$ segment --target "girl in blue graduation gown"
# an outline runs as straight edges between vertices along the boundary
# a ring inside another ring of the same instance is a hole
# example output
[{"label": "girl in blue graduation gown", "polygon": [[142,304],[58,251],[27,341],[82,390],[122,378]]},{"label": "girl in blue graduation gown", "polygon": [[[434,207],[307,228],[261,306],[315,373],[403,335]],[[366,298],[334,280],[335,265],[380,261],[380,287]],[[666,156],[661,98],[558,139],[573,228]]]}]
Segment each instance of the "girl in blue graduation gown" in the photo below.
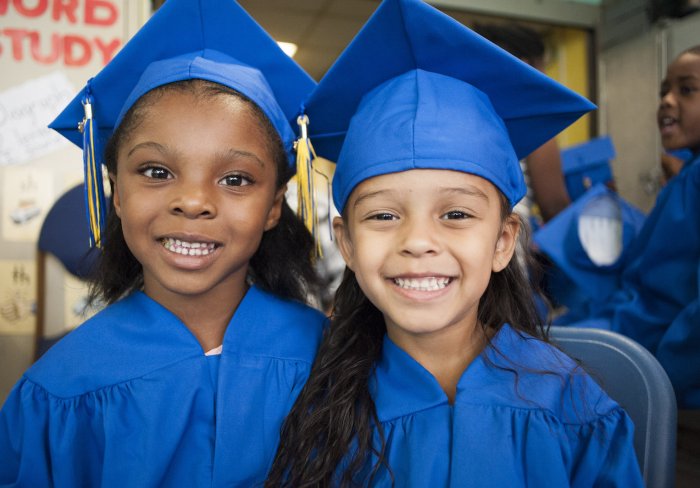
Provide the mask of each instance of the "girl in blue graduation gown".
[{"label": "girl in blue graduation gown", "polygon": [[333,183],[334,202],[342,216],[334,221],[337,242],[348,267],[336,296],[329,332],[324,338],[309,379],[286,421],[267,486],[536,487],[643,486],[633,447],[633,427],[626,413],[572,360],[549,344],[537,318],[528,283],[514,257],[521,222],[511,209],[526,191],[518,160],[592,108],[591,104],[419,0],[385,0],[307,100],[310,136],[320,154],[338,162]]},{"label": "girl in blue graduation gown", "polygon": [[[86,150],[95,240],[104,253],[93,293],[110,305],[61,341],[24,374],[0,411],[0,486],[55,487],[249,487],[262,483],[276,451],[281,423],[306,380],[321,337],[324,316],[302,303],[315,279],[311,265],[313,242],[309,233],[284,202],[285,183],[294,171],[289,159],[294,135],[287,118],[315,83],[234,2],[170,0],[103,71],[95,77],[52,125]],[[100,233],[99,167],[89,167],[103,139],[108,138],[105,154],[113,195],[104,233]],[[74,129],[82,117],[86,143]]]},{"label": "girl in blue graduation gown", "polygon": [[660,193],[637,238],[633,241],[623,273],[621,286],[602,306],[592,311],[585,325],[609,328],[633,338],[652,352],[663,366],[672,382],[680,408],[700,409],[700,162],[700,46],[695,46],[680,54],[668,67],[666,79],[662,82],[658,118],[662,144],[666,150],[690,149],[692,155],[678,175],[672,178]]}]

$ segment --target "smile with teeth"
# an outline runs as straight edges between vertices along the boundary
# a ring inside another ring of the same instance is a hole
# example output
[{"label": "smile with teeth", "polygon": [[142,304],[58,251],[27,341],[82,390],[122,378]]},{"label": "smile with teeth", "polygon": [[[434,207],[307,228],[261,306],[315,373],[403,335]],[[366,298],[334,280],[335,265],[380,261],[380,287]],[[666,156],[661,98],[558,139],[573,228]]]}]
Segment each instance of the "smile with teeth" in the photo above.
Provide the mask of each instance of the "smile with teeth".
[{"label": "smile with teeth", "polygon": [[408,290],[425,291],[435,291],[443,289],[451,282],[451,278],[443,277],[426,277],[424,278],[413,278],[409,279],[405,278],[394,278],[393,280],[395,284],[401,288]]},{"label": "smile with teeth", "polygon": [[217,244],[209,242],[191,242],[170,238],[163,238],[161,241],[163,247],[174,253],[189,256],[206,256],[215,250]]},{"label": "smile with teeth", "polygon": [[676,121],[677,120],[671,117],[662,117],[660,120],[660,125],[662,128],[672,126]]}]

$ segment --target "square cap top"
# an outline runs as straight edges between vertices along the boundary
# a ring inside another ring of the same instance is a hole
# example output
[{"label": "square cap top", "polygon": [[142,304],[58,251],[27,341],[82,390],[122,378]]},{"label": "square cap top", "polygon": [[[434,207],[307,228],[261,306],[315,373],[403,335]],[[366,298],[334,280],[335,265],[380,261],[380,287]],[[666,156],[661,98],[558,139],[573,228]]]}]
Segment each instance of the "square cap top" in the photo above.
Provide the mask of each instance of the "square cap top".
[{"label": "square cap top", "polygon": [[596,106],[587,100],[521,61],[448,16],[419,0],[385,0],[326,74],[305,104],[305,112],[309,117],[309,134],[319,155],[338,162],[333,184],[334,202],[341,213],[353,188],[365,179],[383,174],[418,168],[447,169],[472,173],[488,179],[507,197],[512,206],[524,196],[526,189],[518,161]]},{"label": "square cap top", "polygon": [[616,154],[612,139],[608,136],[602,136],[591,140],[562,150],[561,155],[563,170],[565,173],[584,170],[589,166],[608,162],[615,158]]},{"label": "square cap top", "polygon": [[121,50],[80,92],[49,126],[77,145],[83,147],[83,138],[77,126],[84,116],[83,102],[90,101],[98,125],[98,138],[103,141],[107,140],[128,110],[139,98],[152,89],[172,82],[190,79],[201,79],[215,82],[239,91],[260,107],[275,127],[290,155],[294,138],[295,119],[302,101],[316,84],[305,71],[283,52],[276,43],[248,13],[233,0],[168,0]]}]

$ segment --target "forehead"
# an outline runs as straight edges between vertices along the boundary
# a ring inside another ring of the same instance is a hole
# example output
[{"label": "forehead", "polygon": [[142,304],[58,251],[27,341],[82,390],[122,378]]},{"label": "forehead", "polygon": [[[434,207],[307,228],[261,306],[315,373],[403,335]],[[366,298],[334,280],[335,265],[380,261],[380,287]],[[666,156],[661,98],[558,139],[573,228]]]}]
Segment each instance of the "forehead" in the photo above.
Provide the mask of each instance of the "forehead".
[{"label": "forehead", "polygon": [[350,199],[351,203],[362,197],[373,194],[395,198],[401,198],[418,194],[434,197],[438,197],[451,193],[460,193],[466,196],[472,195],[479,198],[484,198],[488,201],[497,200],[499,196],[499,192],[493,184],[485,178],[472,174],[453,170],[435,169],[413,169],[394,173],[385,174],[369,178],[360,183],[353,191]]},{"label": "forehead", "polygon": [[261,138],[264,132],[262,122],[256,113],[251,104],[234,93],[223,92],[191,85],[182,85],[172,84],[152,91],[144,95],[134,106],[122,123],[124,134],[122,142],[148,128],[163,131],[179,123],[194,123],[194,117],[231,123],[248,129],[259,130]]},{"label": "forehead", "polygon": [[698,79],[700,82],[700,55],[689,53],[685,53],[680,56],[669,65],[667,72],[666,81],[675,81],[682,78],[690,77]]}]

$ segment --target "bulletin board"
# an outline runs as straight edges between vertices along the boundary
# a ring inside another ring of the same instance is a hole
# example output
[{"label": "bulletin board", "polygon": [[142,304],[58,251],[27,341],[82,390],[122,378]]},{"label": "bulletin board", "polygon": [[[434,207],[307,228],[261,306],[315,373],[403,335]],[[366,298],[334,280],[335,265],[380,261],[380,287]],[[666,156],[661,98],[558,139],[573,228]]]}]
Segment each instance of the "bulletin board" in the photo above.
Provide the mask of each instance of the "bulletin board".
[{"label": "bulletin board", "polygon": [[[150,16],[151,2],[138,0],[4,0],[0,4],[0,136],[0,405],[22,371],[31,364],[33,357],[34,332],[36,327],[37,287],[36,245],[42,222],[55,200],[65,191],[82,180],[82,153],[47,126],[90,78],[116,54],[124,43]],[[75,299],[75,284],[62,274],[47,285],[66,294],[66,298],[60,302],[68,308]],[[61,317],[72,323],[76,320],[63,306],[47,312],[47,316]]]}]

